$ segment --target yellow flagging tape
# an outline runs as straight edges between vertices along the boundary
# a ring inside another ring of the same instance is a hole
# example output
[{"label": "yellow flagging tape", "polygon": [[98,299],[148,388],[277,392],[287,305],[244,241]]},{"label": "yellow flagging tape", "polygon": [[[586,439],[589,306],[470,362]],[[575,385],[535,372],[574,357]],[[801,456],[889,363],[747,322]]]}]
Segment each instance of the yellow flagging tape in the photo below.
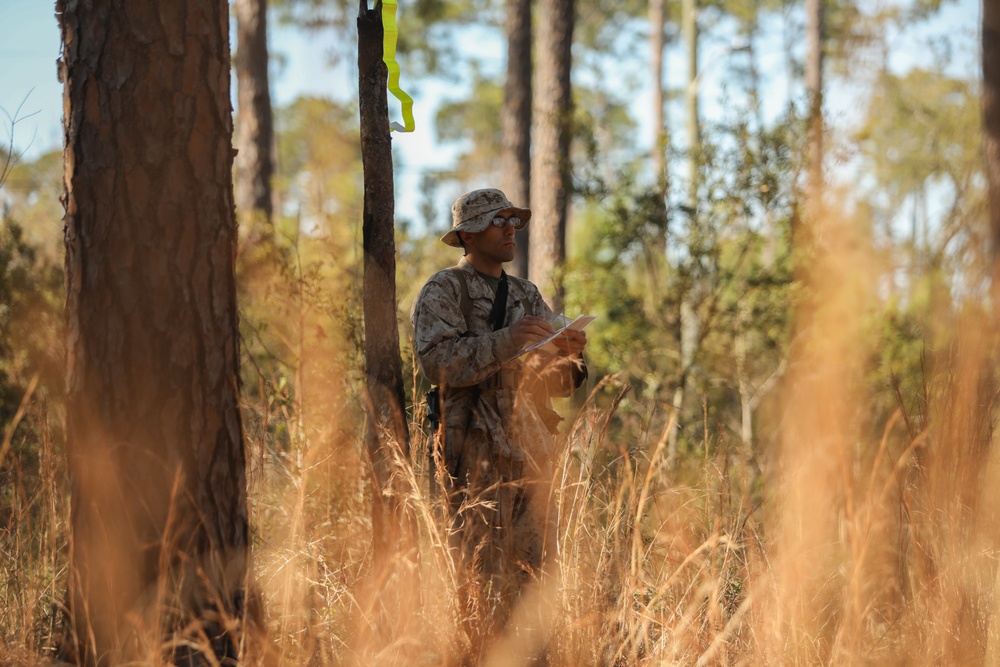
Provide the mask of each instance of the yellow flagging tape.
[{"label": "yellow flagging tape", "polygon": [[388,72],[388,90],[401,102],[403,118],[405,125],[395,122],[390,122],[390,129],[402,132],[413,132],[415,127],[412,111],[413,102],[411,97],[399,87],[400,69],[395,59],[398,31],[396,20],[396,14],[397,4],[396,0],[382,0],[382,15],[384,34],[383,59],[387,66]]}]

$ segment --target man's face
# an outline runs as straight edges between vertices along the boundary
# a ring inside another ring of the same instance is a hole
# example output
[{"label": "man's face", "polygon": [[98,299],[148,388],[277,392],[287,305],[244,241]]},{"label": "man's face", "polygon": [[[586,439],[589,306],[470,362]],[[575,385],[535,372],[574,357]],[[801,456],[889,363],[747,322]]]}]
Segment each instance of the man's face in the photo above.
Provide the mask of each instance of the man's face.
[{"label": "man's face", "polygon": [[502,264],[513,260],[515,252],[514,227],[509,224],[497,228],[491,224],[484,231],[476,233],[461,233],[468,254],[473,255],[479,259]]}]

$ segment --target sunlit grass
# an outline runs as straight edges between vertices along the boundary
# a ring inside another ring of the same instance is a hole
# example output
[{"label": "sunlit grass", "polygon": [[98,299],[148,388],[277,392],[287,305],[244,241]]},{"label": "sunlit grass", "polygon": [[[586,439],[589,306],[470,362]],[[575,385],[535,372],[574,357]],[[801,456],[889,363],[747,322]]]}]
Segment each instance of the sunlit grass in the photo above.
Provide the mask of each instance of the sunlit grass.
[{"label": "sunlit grass", "polygon": [[[752,452],[703,405],[700,442],[688,442],[676,467],[668,465],[666,441],[675,416],[668,403],[647,400],[641,416],[625,402],[632,390],[618,377],[606,377],[569,417],[553,471],[549,504],[559,521],[557,556],[552,572],[524,590],[504,631],[482,652],[485,665],[524,665],[544,650],[551,665],[992,664],[1000,655],[1000,624],[995,611],[1000,464],[993,446],[996,344],[994,329],[983,307],[949,302],[933,314],[937,345],[928,351],[919,395],[879,395],[868,377],[878,343],[870,325],[882,307],[870,290],[879,261],[848,225],[820,227],[823,251],[810,270],[787,370],[776,396],[758,418],[759,437]],[[419,403],[411,410],[411,454],[394,456],[405,508],[418,528],[418,545],[377,565],[373,557],[363,413],[345,347],[351,338],[331,328],[329,312],[291,289],[275,327],[294,366],[256,367],[257,385],[244,392],[254,550],[253,583],[262,596],[267,632],[255,646],[255,659],[267,664],[456,665],[473,647],[468,614],[486,612],[467,605],[442,506],[428,494],[426,438]],[[65,589],[68,510],[59,449],[48,426],[59,414],[44,397],[32,396],[4,469],[4,501],[0,527],[0,663],[23,664],[48,660],[58,640],[57,611]],[[142,661],[156,662],[165,645],[152,635],[140,641]],[[883,424],[870,407],[874,402],[899,406]],[[208,639],[194,633],[169,640],[198,646]],[[420,395],[415,377],[409,393]]]}]

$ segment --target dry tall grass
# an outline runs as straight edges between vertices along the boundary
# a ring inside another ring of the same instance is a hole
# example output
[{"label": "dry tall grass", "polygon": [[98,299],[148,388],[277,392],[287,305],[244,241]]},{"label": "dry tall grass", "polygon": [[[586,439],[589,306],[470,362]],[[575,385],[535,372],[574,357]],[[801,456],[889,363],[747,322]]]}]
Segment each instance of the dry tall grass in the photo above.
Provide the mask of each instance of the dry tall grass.
[{"label": "dry tall grass", "polygon": [[[525,665],[544,647],[551,665],[1000,664],[1000,625],[993,609],[999,575],[1000,459],[993,443],[997,340],[983,309],[950,302],[927,323],[929,348],[923,395],[898,397],[900,408],[884,426],[872,422],[873,388],[866,377],[876,346],[869,326],[880,305],[871,287],[880,267],[867,239],[845,222],[819,228],[819,248],[783,391],[764,418],[779,436],[777,448],[757,453],[765,472],[759,481],[746,456],[706,410],[702,457],[672,470],[665,452],[671,417],[669,405],[656,406],[652,423],[665,425],[626,442],[617,437],[618,403],[629,390],[608,377],[599,389],[617,396],[609,408],[588,401],[570,424],[554,476],[551,503],[559,515],[558,562],[553,574],[525,590],[503,635],[483,660],[488,666]],[[418,407],[412,417],[412,456],[397,456],[397,470],[410,490],[405,503],[420,527],[419,549],[390,559],[390,568],[373,570],[366,476],[359,410],[342,391],[343,361],[334,348],[305,344],[300,368],[314,383],[291,412],[283,401],[247,403],[256,583],[264,597],[272,650],[266,661],[273,664],[441,665],[468,648],[456,567],[440,512],[426,492],[426,445]],[[15,501],[0,534],[0,630],[4,662],[32,662],[45,656],[52,634],[46,625],[65,581],[65,504],[54,474],[51,439],[42,438],[45,483],[29,496],[18,495],[17,465],[5,481]],[[293,432],[286,450],[269,441],[274,420],[283,420]],[[30,416],[43,430],[52,416],[29,400]]]}]

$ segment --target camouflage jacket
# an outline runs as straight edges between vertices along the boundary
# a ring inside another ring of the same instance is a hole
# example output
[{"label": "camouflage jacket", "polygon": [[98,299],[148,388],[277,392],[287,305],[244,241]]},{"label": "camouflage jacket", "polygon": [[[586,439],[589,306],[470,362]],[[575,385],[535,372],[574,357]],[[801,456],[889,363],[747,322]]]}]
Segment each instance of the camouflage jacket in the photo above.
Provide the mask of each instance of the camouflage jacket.
[{"label": "camouflage jacket", "polygon": [[581,359],[555,355],[526,354],[520,357],[508,327],[528,314],[551,320],[553,313],[533,284],[526,280],[508,276],[509,287],[504,328],[494,332],[487,321],[494,299],[494,290],[464,257],[457,267],[464,272],[471,305],[471,317],[467,323],[461,307],[461,283],[451,268],[439,271],[427,281],[414,304],[410,319],[414,327],[416,357],[422,372],[433,383],[442,387],[442,420],[445,431],[445,459],[452,460],[470,446],[484,446],[488,452],[523,461],[549,453],[555,428],[560,418],[550,407],[549,396],[568,395],[580,385],[586,375]]}]

